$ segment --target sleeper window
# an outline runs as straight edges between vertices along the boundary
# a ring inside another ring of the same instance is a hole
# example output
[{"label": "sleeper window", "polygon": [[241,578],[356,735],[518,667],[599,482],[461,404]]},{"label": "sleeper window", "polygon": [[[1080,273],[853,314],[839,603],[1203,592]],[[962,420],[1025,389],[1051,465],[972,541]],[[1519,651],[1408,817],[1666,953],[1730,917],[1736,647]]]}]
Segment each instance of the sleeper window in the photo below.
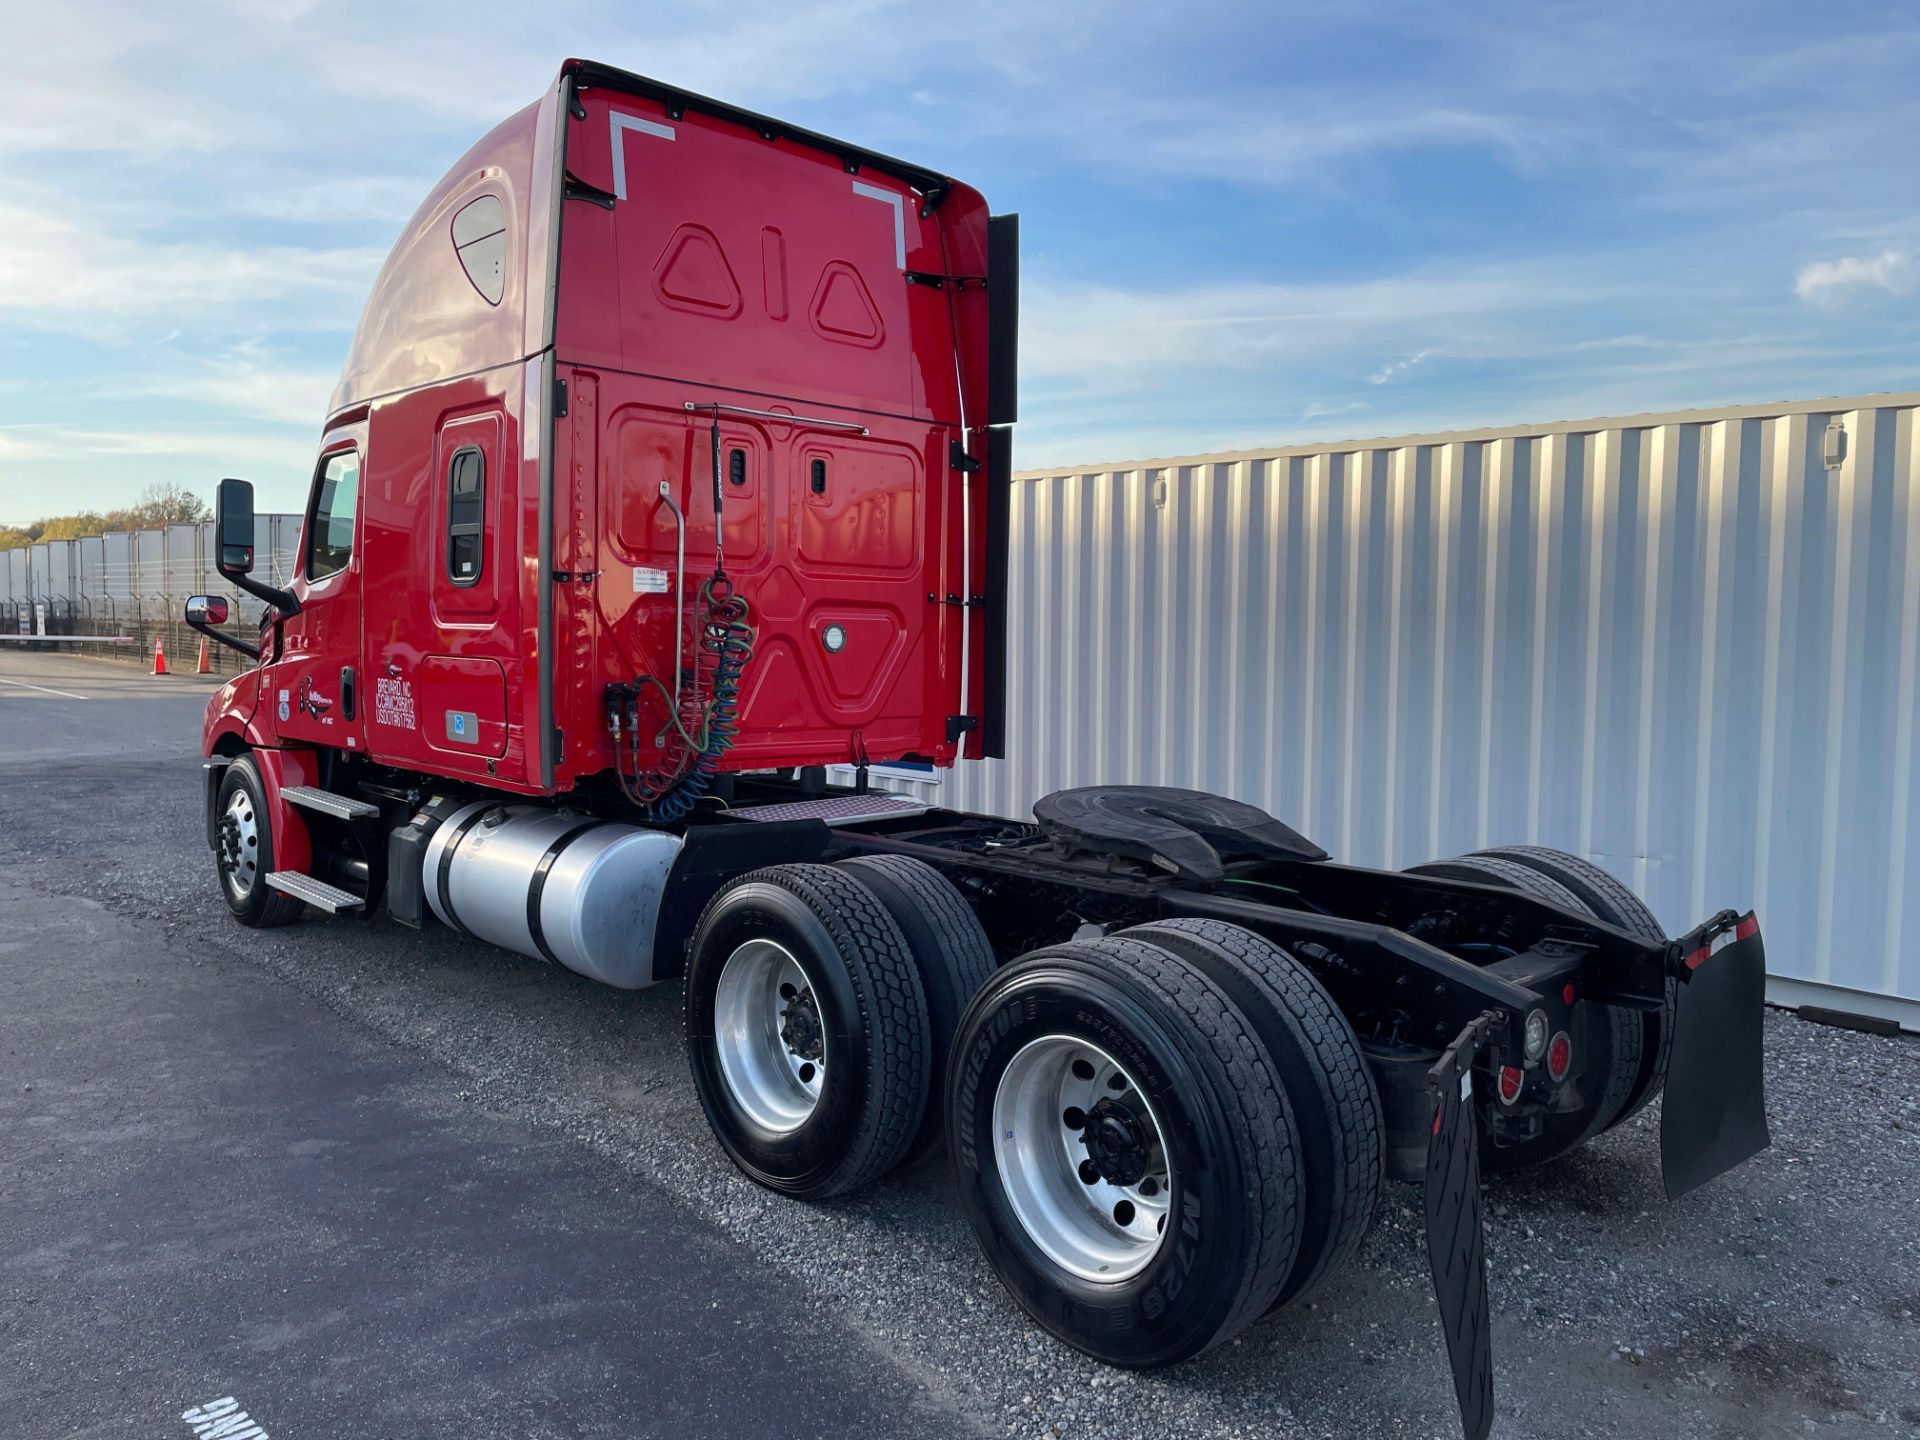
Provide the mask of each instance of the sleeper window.
[{"label": "sleeper window", "polygon": [[357,454],[349,451],[328,457],[318,480],[307,526],[306,573],[309,580],[318,580],[344,569],[352,554],[357,506],[359,467]]},{"label": "sleeper window", "polygon": [[448,479],[446,564],[449,579],[457,586],[472,586],[478,582],[483,571],[484,501],[485,477],[483,452],[470,446],[457,450],[449,462]]}]

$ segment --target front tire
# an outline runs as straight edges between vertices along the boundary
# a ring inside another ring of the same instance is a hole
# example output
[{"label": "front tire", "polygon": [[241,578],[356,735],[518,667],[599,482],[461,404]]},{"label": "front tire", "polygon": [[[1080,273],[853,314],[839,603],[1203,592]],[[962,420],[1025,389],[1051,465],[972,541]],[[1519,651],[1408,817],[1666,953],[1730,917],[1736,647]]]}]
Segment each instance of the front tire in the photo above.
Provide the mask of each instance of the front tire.
[{"label": "front tire", "polygon": [[250,928],[274,928],[298,921],[304,910],[302,902],[268,887],[265,877],[274,871],[274,841],[266,798],[266,788],[255,761],[244,754],[227,765],[216,799],[219,815],[215,853],[218,881],[223,899],[236,919]]},{"label": "front tire", "polygon": [[797,1198],[816,1200],[852,1191],[898,1165],[919,1129],[929,1094],[931,1046],[926,1002],[906,939],[873,892],[851,874],[825,865],[794,863],[750,872],[710,901],[692,940],[686,979],[686,1033],[696,1090],[716,1138],[742,1171],[761,1185]]},{"label": "front tire", "polygon": [[1114,937],[1049,946],[998,971],[969,1007],[957,1037],[948,1109],[949,1143],[962,1206],[989,1261],[1022,1309],[1058,1339],[1108,1364],[1145,1369],[1179,1362],[1236,1336],[1270,1308],[1290,1275],[1303,1229],[1299,1141],[1291,1106],[1253,1025],[1222,988],[1181,956],[1135,939]]}]

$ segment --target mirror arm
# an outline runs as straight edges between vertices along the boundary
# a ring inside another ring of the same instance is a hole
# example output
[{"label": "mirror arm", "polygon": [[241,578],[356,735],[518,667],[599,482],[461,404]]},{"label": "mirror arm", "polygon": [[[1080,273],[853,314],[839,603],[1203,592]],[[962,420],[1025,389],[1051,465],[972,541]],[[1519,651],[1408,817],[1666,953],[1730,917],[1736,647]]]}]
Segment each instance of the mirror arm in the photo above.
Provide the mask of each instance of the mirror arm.
[{"label": "mirror arm", "polygon": [[272,606],[283,619],[299,613],[302,607],[293,592],[254,579],[244,571],[240,571],[218,563],[215,568],[223,578]]},{"label": "mirror arm", "polygon": [[206,622],[187,617],[185,623],[191,628],[211,638],[219,643],[237,651],[256,661],[260,658],[260,647],[228,634]]}]

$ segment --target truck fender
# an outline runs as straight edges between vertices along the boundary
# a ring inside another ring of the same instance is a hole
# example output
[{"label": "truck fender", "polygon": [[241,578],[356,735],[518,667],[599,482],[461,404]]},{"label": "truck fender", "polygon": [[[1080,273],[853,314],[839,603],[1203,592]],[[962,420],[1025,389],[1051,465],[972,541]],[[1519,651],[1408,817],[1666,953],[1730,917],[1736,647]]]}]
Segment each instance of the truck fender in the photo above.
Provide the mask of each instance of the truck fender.
[{"label": "truck fender", "polygon": [[315,785],[319,771],[313,751],[264,746],[250,746],[245,753],[252,759],[261,777],[267,818],[273,843],[273,861],[276,869],[306,873],[311,871],[312,851],[308,829],[299,811],[281,799],[281,792],[287,786]]}]

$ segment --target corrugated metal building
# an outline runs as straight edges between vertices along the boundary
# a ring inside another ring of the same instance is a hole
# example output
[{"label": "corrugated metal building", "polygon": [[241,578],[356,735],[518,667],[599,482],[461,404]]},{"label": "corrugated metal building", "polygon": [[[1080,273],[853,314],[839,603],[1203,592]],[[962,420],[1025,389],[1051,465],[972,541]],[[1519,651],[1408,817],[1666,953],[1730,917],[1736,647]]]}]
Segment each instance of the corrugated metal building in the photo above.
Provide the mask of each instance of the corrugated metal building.
[{"label": "corrugated metal building", "polygon": [[1048,790],[1097,782],[1169,783],[1218,791],[1262,806],[1352,862],[1394,868],[1495,843],[1538,842],[1589,856],[1641,892],[1672,933],[1724,905],[1757,906],[1767,935],[1776,999],[1891,1015],[1920,1028],[1920,804],[1916,804],[1915,659],[1920,641],[1920,393],[1603,419],[1020,473],[1013,500],[1008,760],[966,764],[935,786],[941,803],[1020,817]]}]

